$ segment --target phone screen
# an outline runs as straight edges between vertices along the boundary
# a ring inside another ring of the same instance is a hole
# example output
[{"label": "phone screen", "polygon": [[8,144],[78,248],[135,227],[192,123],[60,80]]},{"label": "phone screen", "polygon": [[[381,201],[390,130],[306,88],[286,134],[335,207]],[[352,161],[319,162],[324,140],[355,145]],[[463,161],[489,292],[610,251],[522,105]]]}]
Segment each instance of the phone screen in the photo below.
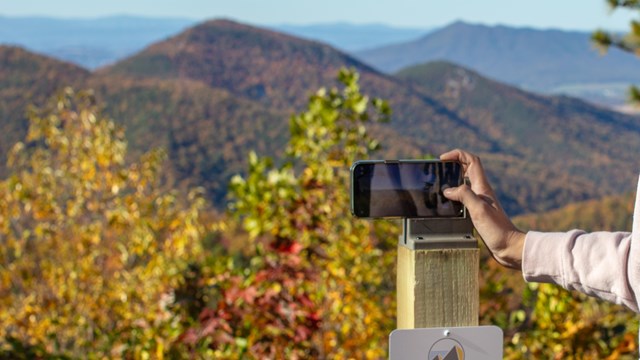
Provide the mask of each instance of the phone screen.
[{"label": "phone screen", "polygon": [[458,162],[449,162],[422,160],[378,161],[358,161],[351,167],[351,208],[353,214],[358,217],[371,218],[419,218],[442,217],[464,217],[464,206],[459,202],[452,201],[443,196],[443,192],[446,188],[459,186],[463,181],[463,172],[461,166]]}]

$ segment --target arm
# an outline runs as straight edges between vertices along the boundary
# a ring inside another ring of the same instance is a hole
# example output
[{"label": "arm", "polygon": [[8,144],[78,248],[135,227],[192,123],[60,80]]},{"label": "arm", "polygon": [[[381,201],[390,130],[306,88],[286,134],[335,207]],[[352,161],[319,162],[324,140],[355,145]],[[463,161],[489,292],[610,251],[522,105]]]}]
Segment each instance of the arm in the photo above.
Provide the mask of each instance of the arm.
[{"label": "arm", "polygon": [[586,294],[624,305],[637,312],[639,308],[636,294],[640,294],[640,231],[640,197],[636,197],[636,202],[633,233],[622,233],[601,232],[587,233],[577,230],[564,233],[552,233],[530,232],[525,235],[513,225],[499,204],[496,196],[487,180],[479,158],[473,155],[460,150],[455,150],[441,155],[441,160],[457,160],[461,162],[471,182],[471,187],[465,185],[445,191],[444,196],[464,203],[478,232],[494,257],[501,265],[516,269],[522,269],[526,281],[554,283],[571,290],[577,290]]},{"label": "arm", "polygon": [[612,302],[624,305],[636,312],[639,312],[636,294],[640,289],[639,275],[640,269],[639,249],[637,247],[638,241],[633,240],[634,234],[622,232],[600,232],[586,233],[578,229],[564,233],[552,233],[530,232],[526,235],[522,269],[525,280],[531,282],[555,283],[569,290],[575,290]]},{"label": "arm", "polygon": [[516,228],[510,220],[499,203],[496,195],[488,181],[479,158],[469,153],[459,150],[454,150],[440,156],[441,160],[456,160],[462,164],[465,174],[469,178],[471,186],[463,185],[456,188],[451,188],[444,190],[444,195],[451,200],[461,201],[465,206],[477,231],[498,263],[504,266],[515,269],[521,269],[522,256],[525,234]]}]

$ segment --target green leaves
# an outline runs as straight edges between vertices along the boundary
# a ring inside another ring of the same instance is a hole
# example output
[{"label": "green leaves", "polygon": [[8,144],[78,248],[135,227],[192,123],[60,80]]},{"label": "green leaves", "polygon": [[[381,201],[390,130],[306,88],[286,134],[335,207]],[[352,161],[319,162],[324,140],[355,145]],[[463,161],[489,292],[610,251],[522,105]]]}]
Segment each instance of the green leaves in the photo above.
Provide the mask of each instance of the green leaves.
[{"label": "green leaves", "polygon": [[[388,270],[394,262],[395,252],[381,250],[377,241],[370,223],[356,220],[350,216],[348,182],[350,165],[355,159],[366,158],[371,150],[378,148],[378,142],[370,138],[365,125],[369,122],[389,120],[390,110],[386,102],[361,95],[356,73],[343,69],[338,76],[342,88],[320,89],[310,98],[307,110],[290,118],[290,141],[284,158],[276,161],[249,153],[247,177],[234,176],[230,186],[230,214],[242,224],[242,228],[249,234],[256,258],[265,261],[250,261],[254,266],[249,270],[247,287],[255,287],[258,294],[274,294],[274,290],[287,291],[282,282],[297,281],[288,291],[297,299],[295,303],[274,305],[277,295],[263,304],[263,309],[289,308],[284,314],[276,310],[259,313],[240,304],[231,306],[238,318],[229,323],[229,335],[247,342],[246,348],[253,358],[269,357],[270,352],[260,352],[259,334],[266,334],[278,354],[302,355],[319,354],[331,358],[377,358],[385,356],[387,338],[395,323],[395,317],[387,311],[393,300],[393,286],[379,286],[393,283],[393,272]],[[250,328],[240,327],[241,318],[249,318],[254,326]],[[304,316],[293,321],[288,314],[301,312]],[[283,271],[294,278],[285,280],[279,277]],[[222,311],[222,306],[212,307],[211,311]]]},{"label": "green leaves", "polygon": [[[591,35],[591,40],[603,54],[612,46],[627,52],[633,53],[640,57],[640,21],[632,20],[629,27],[629,32],[623,36],[602,30],[597,30]],[[625,8],[628,10],[636,11],[640,10],[640,1],[636,0],[605,0],[613,12],[618,8]],[[633,85],[629,91],[629,99],[631,103],[636,104],[640,102],[639,90]]]},{"label": "green leaves", "polygon": [[388,121],[391,111],[386,101],[379,99],[370,100],[367,96],[361,94],[358,82],[358,73],[342,69],[338,75],[338,80],[345,86],[340,93],[337,89],[326,90],[321,88],[309,101],[309,111],[292,117],[290,123],[291,141],[287,151],[289,156],[298,158],[303,161],[320,157],[328,161],[333,161],[332,156],[336,155],[332,150],[340,145],[349,158],[342,159],[350,164],[354,159],[364,157],[372,149],[377,149],[377,142],[367,136],[364,124],[370,121],[376,121],[381,122]]}]

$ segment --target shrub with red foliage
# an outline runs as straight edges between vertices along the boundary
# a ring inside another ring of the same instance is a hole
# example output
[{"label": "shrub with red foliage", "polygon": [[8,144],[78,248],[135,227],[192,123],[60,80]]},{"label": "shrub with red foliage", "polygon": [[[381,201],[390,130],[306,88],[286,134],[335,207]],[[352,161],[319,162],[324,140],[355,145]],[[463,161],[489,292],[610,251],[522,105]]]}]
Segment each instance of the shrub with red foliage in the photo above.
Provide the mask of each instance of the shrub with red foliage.
[{"label": "shrub with red foliage", "polygon": [[251,275],[247,276],[225,274],[217,284],[220,290],[219,298],[214,307],[205,307],[198,318],[199,325],[190,328],[181,335],[178,341],[193,349],[200,348],[202,344],[207,343],[209,348],[226,353],[244,352],[248,356],[258,358],[306,358],[315,356],[319,352],[314,347],[317,341],[313,341],[314,335],[320,327],[321,316],[318,304],[311,299],[313,280],[318,277],[311,269],[303,268],[297,254],[288,246],[275,257],[265,260],[263,267]]}]

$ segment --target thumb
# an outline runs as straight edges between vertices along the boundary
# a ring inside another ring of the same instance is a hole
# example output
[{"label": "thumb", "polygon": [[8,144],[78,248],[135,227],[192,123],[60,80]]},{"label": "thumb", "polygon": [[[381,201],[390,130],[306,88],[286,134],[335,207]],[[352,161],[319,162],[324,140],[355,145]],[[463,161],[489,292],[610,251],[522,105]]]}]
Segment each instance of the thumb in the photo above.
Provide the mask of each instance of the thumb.
[{"label": "thumb", "polygon": [[444,196],[449,199],[454,201],[458,201],[464,204],[467,209],[472,212],[480,206],[482,206],[483,202],[478,195],[474,193],[468,185],[465,184],[457,187],[448,188],[443,191]]}]

